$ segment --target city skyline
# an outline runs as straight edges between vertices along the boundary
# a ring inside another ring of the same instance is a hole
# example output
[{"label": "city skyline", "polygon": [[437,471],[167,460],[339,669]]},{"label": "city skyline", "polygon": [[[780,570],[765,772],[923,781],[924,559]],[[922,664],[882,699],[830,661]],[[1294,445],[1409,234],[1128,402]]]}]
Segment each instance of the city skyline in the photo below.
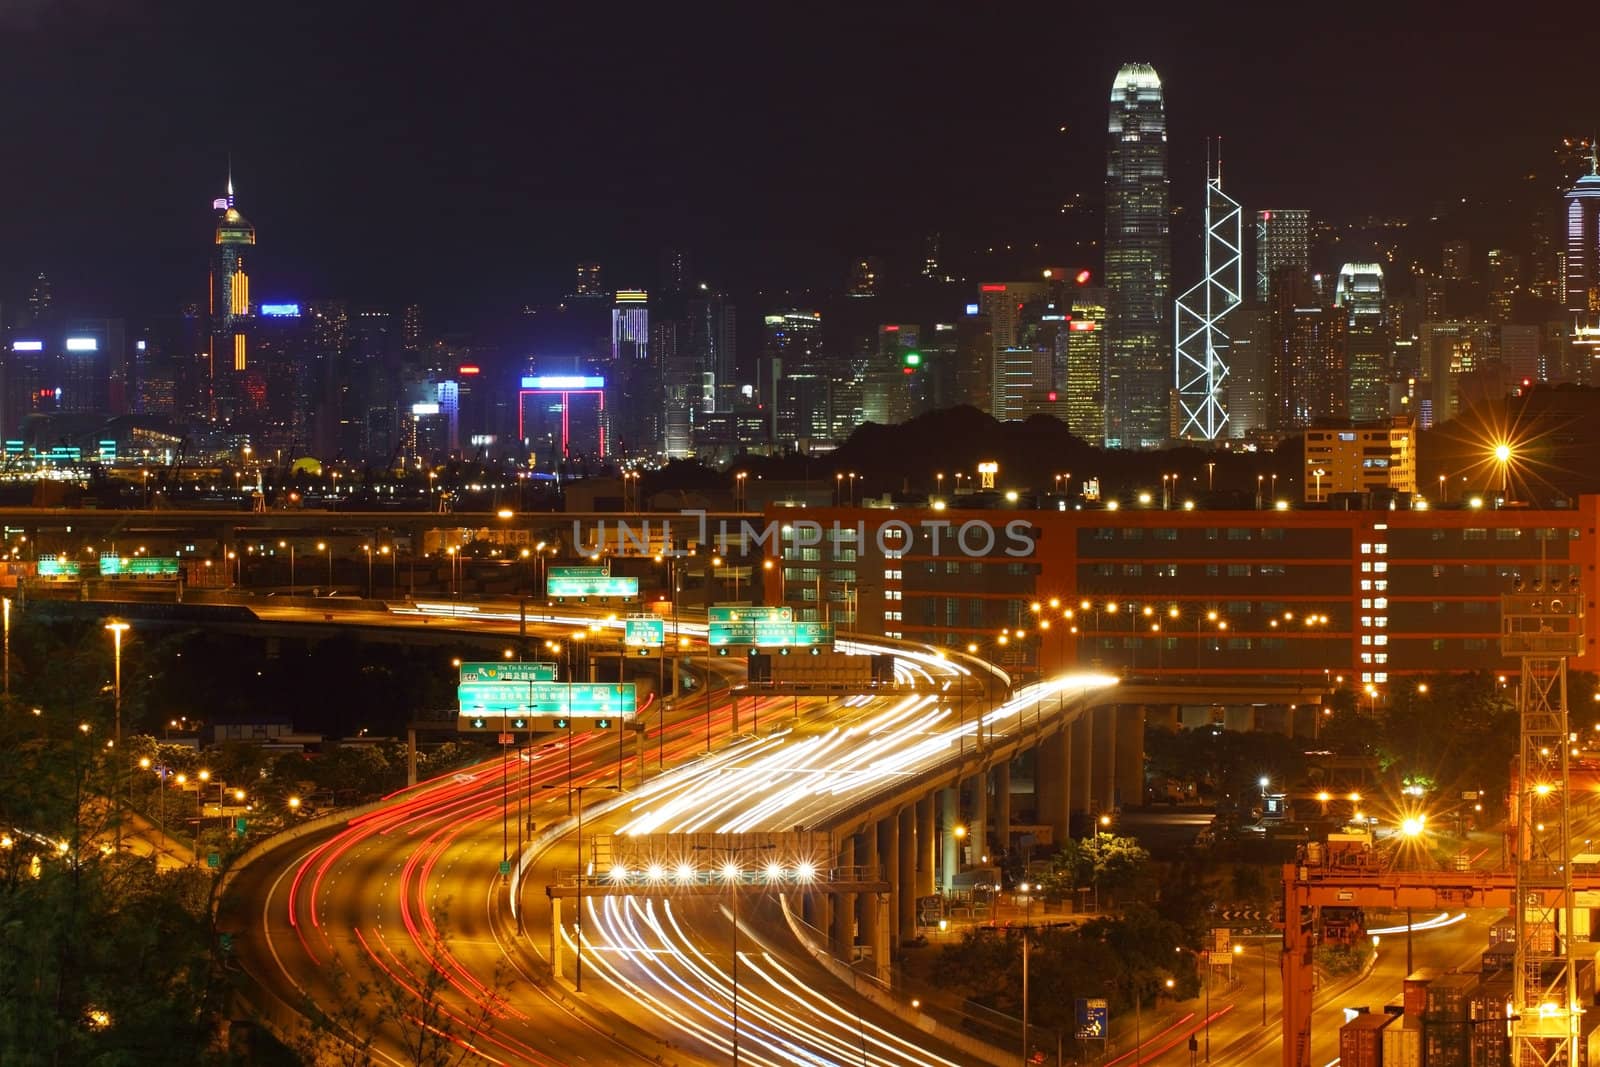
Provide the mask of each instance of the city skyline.
[{"label": "city skyline", "polygon": [[[576,260],[602,261],[618,286],[649,285],[661,246],[687,246],[718,280],[755,288],[839,285],[856,255],[920,252],[927,235],[941,232],[947,259],[990,241],[1039,240],[1041,257],[1097,264],[1104,89],[1122,62],[1150,61],[1167,83],[1175,205],[1194,214],[1208,137],[1225,137],[1232,195],[1249,210],[1272,202],[1306,205],[1319,218],[1427,212],[1434,197],[1494,188],[1516,169],[1544,162],[1554,138],[1588,129],[1581,93],[1542,92],[1537,108],[1450,76],[1441,58],[1397,62],[1415,44],[1421,18],[1397,13],[1386,39],[1245,25],[1197,33],[1181,22],[1078,27],[1086,61],[1035,72],[1026,60],[1036,46],[1013,39],[1022,68],[1007,108],[986,103],[992,57],[970,70],[944,62],[965,45],[961,25],[884,10],[776,35],[764,15],[702,27],[637,18],[638,36],[618,44],[574,14],[530,39],[508,18],[507,37],[530,41],[526,57],[503,52],[473,25],[376,23],[347,8],[310,22],[294,11],[248,30],[249,49],[226,44],[244,29],[188,15],[182,3],[154,10],[84,8],[73,20],[36,5],[1,14],[20,53],[0,77],[9,97],[36,102],[0,120],[0,134],[28,148],[29,165],[0,178],[0,197],[20,206],[0,219],[0,290],[20,297],[32,275],[44,269],[66,296],[115,311],[166,309],[201,295],[186,257],[232,153],[239,185],[272,251],[262,257],[272,297],[419,300],[463,320],[560,292]],[[1358,42],[1369,66],[1381,67],[1394,92],[1425,104],[1363,125],[1363,159],[1331,151],[1318,114],[1336,122],[1338,91],[1315,73]],[[1496,48],[1510,82],[1519,63],[1548,82],[1577,75],[1538,62],[1556,43],[1548,31],[1512,29]],[[1032,164],[999,170],[949,148],[980,130]],[[1203,77],[1208,62],[1249,50],[1254,66],[1249,84]],[[103,63],[62,67],[48,57],[85,36],[101,44]],[[605,132],[615,115],[633,114],[640,136],[626,152]],[[1355,179],[1371,154],[1394,175],[1381,191]],[[821,61],[856,75],[848,94],[815,77]],[[885,135],[915,147],[876,167]],[[609,57],[594,70],[627,71],[621,78],[583,73],[596,51]],[[1494,130],[1495,159],[1465,147]],[[457,71],[458,77],[408,78],[419,70]],[[1281,87],[1267,100],[1251,90],[1262,81]],[[1469,48],[1477,36],[1456,30],[1455,44]]]}]

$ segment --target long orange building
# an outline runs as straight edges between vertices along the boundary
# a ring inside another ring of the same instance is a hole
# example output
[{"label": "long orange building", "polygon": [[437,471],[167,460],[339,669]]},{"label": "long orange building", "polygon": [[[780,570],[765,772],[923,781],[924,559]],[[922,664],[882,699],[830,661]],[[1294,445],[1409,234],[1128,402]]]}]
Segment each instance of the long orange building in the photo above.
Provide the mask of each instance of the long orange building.
[{"label": "long orange building", "polygon": [[[1090,665],[1142,676],[1321,678],[1377,687],[1404,677],[1444,671],[1516,669],[1499,651],[1499,599],[1519,574],[1530,583],[1537,574],[1580,591],[1591,611],[1595,600],[1599,496],[1581,496],[1572,509],[1461,508],[1401,510],[1168,510],[1155,506],[1052,511],[947,507],[769,508],[765,517],[781,531],[767,546],[766,602],[791,604],[800,618],[832,620],[841,632],[898,635],[956,648],[977,644],[989,657],[1023,671]],[[1600,669],[1593,637],[1574,669]]]}]

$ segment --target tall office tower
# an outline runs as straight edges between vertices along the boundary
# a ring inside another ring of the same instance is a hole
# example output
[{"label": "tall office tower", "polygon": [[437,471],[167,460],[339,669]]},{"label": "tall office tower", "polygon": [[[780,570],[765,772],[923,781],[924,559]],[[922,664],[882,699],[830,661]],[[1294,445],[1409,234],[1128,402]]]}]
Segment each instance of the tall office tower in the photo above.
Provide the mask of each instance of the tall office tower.
[{"label": "tall office tower", "polygon": [[686,303],[687,347],[694,357],[702,385],[699,396],[700,409],[707,413],[718,410],[732,410],[737,392],[737,309],[724,293],[712,290],[702,283],[690,296]]},{"label": "tall office tower", "polygon": [[1022,336],[1023,310],[1028,304],[1048,297],[1052,287],[1048,281],[1026,281],[1022,282],[993,282],[980,284],[977,304],[969,306],[969,316],[974,312],[983,319],[990,338],[990,347],[986,353],[980,353],[982,366],[973,366],[970,371],[971,389],[967,392],[968,402],[990,414],[995,414],[999,396],[994,391],[995,370],[998,365],[998,353],[1020,345]]},{"label": "tall office tower", "polygon": [[769,440],[781,441],[787,432],[791,441],[802,436],[830,436],[814,432],[818,424],[827,424],[826,389],[821,389],[820,413],[817,387],[803,387],[786,400],[780,384],[791,375],[822,381],[828,380],[822,345],[822,318],[820,312],[809,310],[785,310],[764,316],[763,347],[758,367],[756,400],[767,427]]},{"label": "tall office tower", "polygon": [[969,304],[967,314],[957,323],[955,382],[958,402],[969,405],[987,413],[993,413],[992,391],[994,351],[991,320],[987,315],[980,313],[980,304]]},{"label": "tall office tower", "polygon": [[879,326],[876,352],[866,367],[863,384],[862,421],[892,426],[907,420],[912,409],[912,388],[920,384],[917,373],[921,368],[920,331],[915,324],[885,324]]},{"label": "tall office tower", "polygon": [[1203,221],[1202,279],[1176,300],[1174,321],[1175,383],[1178,400],[1178,438],[1211,441],[1226,436],[1227,413],[1225,383],[1229,373],[1227,358],[1229,339],[1224,322],[1243,300],[1241,206],[1222,191],[1220,160],[1214,176],[1208,173]]},{"label": "tall office tower", "polygon": [[1520,385],[1523,381],[1531,383],[1549,380],[1548,370],[1540,348],[1540,330],[1538,326],[1502,324],[1500,328],[1500,357],[1512,379]]},{"label": "tall office tower", "polygon": [[1501,249],[1491,249],[1487,254],[1489,293],[1488,308],[1491,319],[1503,323],[1513,321],[1515,300],[1521,287],[1522,261],[1520,256]]},{"label": "tall office tower", "polygon": [[1264,307],[1269,300],[1271,279],[1277,270],[1287,268],[1309,271],[1309,211],[1302,209],[1267,209],[1256,212],[1255,237],[1255,291],[1257,303]]},{"label": "tall office tower", "polygon": [[1596,358],[1600,358],[1600,159],[1591,143],[1590,173],[1581,177],[1566,195],[1567,233],[1565,251],[1565,305],[1572,322],[1569,344],[1572,350],[1571,362],[1580,364],[1586,373],[1572,377],[1592,380],[1594,376],[1587,366]]},{"label": "tall office tower", "polygon": [[1346,416],[1346,378],[1343,337],[1344,310],[1320,305],[1310,279],[1303,272],[1285,268],[1274,277],[1271,298],[1272,373],[1275,414],[1272,430],[1291,431],[1303,428],[1319,418],[1341,418]]},{"label": "tall office tower", "polygon": [[209,310],[210,330],[209,363],[213,416],[230,420],[248,411],[252,391],[244,380],[249,367],[247,340],[252,309],[245,253],[256,245],[256,230],[234,205],[234,192],[230,175],[226,197],[213,201],[213,209],[220,210],[211,265]]},{"label": "tall office tower", "polygon": [[31,285],[28,300],[30,320],[35,323],[42,322],[50,317],[53,300],[53,293],[51,283],[44,272],[39,272]]},{"label": "tall office tower", "polygon": [[613,365],[649,361],[649,328],[648,293],[642,290],[619,290],[616,294],[611,315],[611,361]]},{"label": "tall office tower", "polygon": [[1384,419],[1388,414],[1389,386],[1392,375],[1390,363],[1392,341],[1388,324],[1383,271],[1378,263],[1345,263],[1336,282],[1335,305],[1344,311],[1345,365],[1348,373],[1347,408],[1350,420],[1362,422]]},{"label": "tall office tower", "polygon": [[867,257],[852,261],[846,295],[853,298],[870,298],[878,295],[881,275],[881,265],[875,257]]},{"label": "tall office tower", "polygon": [[403,307],[401,330],[401,346],[403,351],[410,353],[420,352],[422,335],[421,320],[421,309],[419,304],[408,304]]},{"label": "tall office tower", "polygon": [[941,236],[937,232],[926,237],[924,241],[924,254],[921,272],[922,276],[927,279],[938,279],[941,275],[941,263],[940,256]]},{"label": "tall office tower", "polygon": [[688,253],[680,248],[666,248],[661,251],[659,266],[659,295],[680,293],[689,288],[690,271]]},{"label": "tall office tower", "polygon": [[1470,243],[1465,241],[1453,241],[1445,244],[1442,249],[1442,275],[1446,281],[1469,281],[1472,276],[1472,259]]},{"label": "tall office tower", "polygon": [[1432,421],[1435,425],[1458,415],[1461,408],[1461,380],[1500,358],[1500,328],[1497,324],[1476,320],[1424,322],[1419,328],[1418,341],[1419,359],[1430,403]]},{"label": "tall office tower", "polygon": [[1166,128],[1161,82],[1154,68],[1146,64],[1126,64],[1115,77],[1111,93],[1108,135],[1105,279],[1108,291],[1106,377],[1106,447],[1137,448],[1161,447],[1167,442],[1170,426],[1168,334],[1167,320],[1170,298],[1170,260]]},{"label": "tall office tower", "polygon": [[1239,309],[1230,320],[1229,373],[1225,386],[1228,410],[1228,436],[1233,439],[1242,439],[1268,429],[1272,410],[1270,318],[1267,308],[1250,306]]},{"label": "tall office tower", "polygon": [[615,444],[614,451],[625,454],[644,455],[659,448],[663,416],[661,364],[650,346],[651,337],[648,292],[641,290],[618,290],[612,304],[608,418],[610,431],[607,435]]},{"label": "tall office tower", "polygon": [[575,285],[571,295],[581,297],[601,297],[605,295],[603,284],[602,265],[597,262],[580,262],[576,265],[575,278]]},{"label": "tall office tower", "polygon": [[1104,380],[1105,366],[1105,323],[1107,290],[1097,287],[1086,287],[1073,290],[1068,323],[1066,372],[1064,380],[1068,429],[1075,436],[1092,445],[1101,446],[1105,432]]}]

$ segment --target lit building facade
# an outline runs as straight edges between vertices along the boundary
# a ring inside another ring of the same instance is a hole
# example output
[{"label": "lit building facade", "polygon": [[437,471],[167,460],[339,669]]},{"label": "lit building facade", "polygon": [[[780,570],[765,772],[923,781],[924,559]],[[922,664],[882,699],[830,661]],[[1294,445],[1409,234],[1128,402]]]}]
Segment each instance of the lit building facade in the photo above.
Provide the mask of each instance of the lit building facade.
[{"label": "lit building facade", "polygon": [[256,243],[256,229],[234,206],[233,186],[230,178],[226,197],[214,201],[213,207],[220,212],[216,228],[211,264],[208,311],[210,327],[209,365],[213,414],[224,419],[232,418],[245,403],[244,376],[250,367],[249,332],[252,310],[247,258],[253,258],[252,250]]},{"label": "lit building facade", "polygon": [[1178,422],[1175,437],[1211,441],[1227,436],[1228,317],[1243,301],[1241,206],[1223,192],[1219,165],[1216,175],[1208,174],[1203,221],[1202,279],[1176,300],[1174,321],[1175,385],[1178,404],[1175,414]]},{"label": "lit building facade", "polygon": [[1345,263],[1336,282],[1335,305],[1344,311],[1345,364],[1348,376],[1347,409],[1351,419],[1361,423],[1381,419],[1388,415],[1389,387],[1392,376],[1390,363],[1392,350],[1382,267],[1376,263]]},{"label": "lit building facade", "polygon": [[[1572,509],[1286,510],[1205,511],[1131,507],[1077,511],[770,507],[765,516],[782,530],[765,574],[765,603],[792,605],[803,618],[830,618],[843,632],[902,636],[952,648],[977,644],[983,655],[1022,672],[1094,667],[1129,677],[1300,680],[1374,686],[1380,698],[1390,684],[1440,671],[1516,669],[1498,650],[1500,597],[1517,574],[1531,575],[1542,559],[1594,598],[1600,553],[1600,496],[1583,496]],[[1573,669],[1596,670],[1600,657],[1592,643]],[[820,523],[817,544],[799,524]],[[1027,536],[1015,539],[1006,531],[1012,522]]]},{"label": "lit building facade", "polygon": [[1257,212],[1255,218],[1255,293],[1257,302],[1264,305],[1268,300],[1274,272],[1286,268],[1309,273],[1309,240],[1310,226],[1309,211],[1302,209],[1265,209]]},{"label": "lit building facade", "polygon": [[1161,80],[1152,66],[1136,63],[1123,66],[1114,79],[1110,101],[1106,194],[1105,282],[1108,293],[1106,328],[1106,446],[1126,448],[1157,448],[1168,443],[1171,417],[1170,296],[1171,266],[1166,124]]},{"label": "lit building facade", "polygon": [[1405,500],[1417,492],[1416,436],[1413,420],[1405,415],[1379,423],[1352,421],[1337,425],[1320,423],[1305,432],[1303,440],[1304,476],[1304,500],[1309,503],[1323,503],[1340,494],[1389,493]]},{"label": "lit building facade", "polygon": [[1344,418],[1347,390],[1345,367],[1344,318],[1342,310],[1322,305],[1305,274],[1285,269],[1274,277],[1270,325],[1272,346],[1271,361],[1275,416],[1271,429],[1289,432],[1309,425],[1318,418]]},{"label": "lit building facade", "polygon": [[[1571,319],[1570,343],[1574,351],[1574,362],[1582,363],[1586,372],[1593,359],[1600,358],[1600,163],[1591,147],[1590,173],[1581,177],[1566,195],[1566,236],[1563,277],[1565,305]],[[1590,373],[1572,376],[1582,381],[1592,381],[1594,376]]]},{"label": "lit building facade", "polygon": [[1105,336],[1107,290],[1097,287],[1082,287],[1073,292],[1067,332],[1067,357],[1065,381],[1067,424],[1074,436],[1096,446],[1103,444],[1105,431]]}]

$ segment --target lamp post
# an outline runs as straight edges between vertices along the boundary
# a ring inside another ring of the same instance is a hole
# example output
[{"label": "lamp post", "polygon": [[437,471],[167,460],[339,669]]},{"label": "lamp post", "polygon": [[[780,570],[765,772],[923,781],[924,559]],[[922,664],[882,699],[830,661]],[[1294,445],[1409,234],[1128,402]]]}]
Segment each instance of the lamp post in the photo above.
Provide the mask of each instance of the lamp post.
[{"label": "lamp post", "polygon": [[372,600],[373,592],[373,546],[369,543],[362,546],[364,552],[366,553],[368,565],[368,577],[367,598]]},{"label": "lamp post", "polygon": [[328,583],[330,596],[333,590],[333,571],[332,550],[330,544],[326,542],[318,542],[317,547],[318,551],[326,552],[327,558]]},{"label": "lamp post", "polygon": [[1500,470],[1500,486],[1502,502],[1508,497],[1509,471],[1509,465],[1513,455],[1512,447],[1508,442],[1502,441],[1496,444],[1493,450],[1493,457]]},{"label": "lamp post", "polygon": [[[119,781],[121,773],[122,722],[121,679],[121,664],[122,634],[130,628],[128,623],[114,620],[105,624],[105,629],[112,633],[114,650],[114,680],[113,685],[114,707],[114,743],[116,750],[114,764]],[[121,819],[116,819],[115,834],[116,845],[120,849],[122,834]],[[5,605],[9,609],[9,600]]]},{"label": "lamp post", "polygon": [[10,597],[0,598],[0,604],[3,604],[3,660],[4,664],[3,677],[4,694],[10,696],[10,656],[9,652],[11,612],[12,602]]},{"label": "lamp post", "polygon": [[291,569],[290,576],[290,591],[292,596],[295,585],[295,548],[294,544],[281,540],[277,543],[279,548],[283,548],[287,547],[289,552]]},{"label": "lamp post", "polygon": [[732,924],[732,963],[731,972],[732,994],[732,1061],[735,1066],[740,1062],[739,1044],[738,989],[738,948],[739,920],[737,887],[742,883],[744,872],[736,857],[743,852],[757,850],[766,850],[774,847],[767,844],[731,845],[719,850],[727,852],[729,857],[723,864],[720,873],[729,889]]},{"label": "lamp post", "polygon": [[1027,882],[1021,882],[1018,887],[1019,892],[1023,895],[1025,903],[1025,919],[1023,931],[1022,958],[1022,1062],[1027,1065],[1030,1061],[1029,1020],[1029,970],[1031,922],[1032,886]]}]

